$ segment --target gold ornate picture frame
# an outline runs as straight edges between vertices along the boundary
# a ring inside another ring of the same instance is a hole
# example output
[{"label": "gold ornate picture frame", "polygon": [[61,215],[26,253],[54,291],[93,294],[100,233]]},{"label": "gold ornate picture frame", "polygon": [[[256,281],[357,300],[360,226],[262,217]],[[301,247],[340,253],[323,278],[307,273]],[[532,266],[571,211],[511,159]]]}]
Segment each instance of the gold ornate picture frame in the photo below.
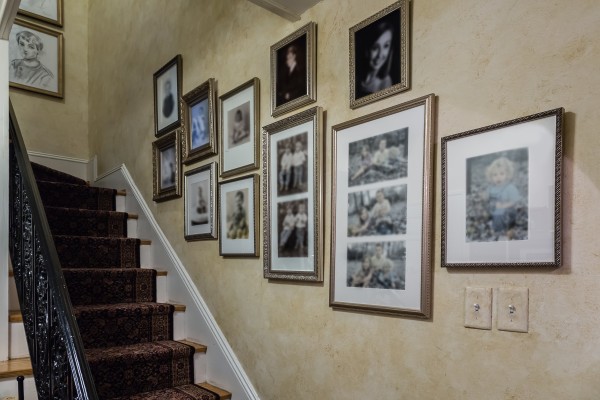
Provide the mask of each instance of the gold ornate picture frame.
[{"label": "gold ornate picture frame", "polygon": [[309,282],[322,282],[323,278],[323,181],[324,171],[323,167],[324,141],[322,133],[323,119],[323,111],[321,107],[312,108],[263,127],[263,177],[265,187],[263,193],[264,217],[264,277],[269,279],[294,280]]},{"label": "gold ornate picture frame", "polygon": [[60,27],[63,27],[63,0],[46,0],[42,1],[28,0],[21,0],[19,7],[18,14]]},{"label": "gold ornate picture frame", "polygon": [[182,90],[182,57],[178,54],[157,71],[153,74],[154,94],[154,110],[155,136],[159,137],[181,126],[181,118],[180,101]]},{"label": "gold ornate picture frame", "polygon": [[276,117],[316,101],[316,25],[313,21],[271,46],[271,108],[272,116]]},{"label": "gold ornate picture frame", "polygon": [[212,162],[208,164],[185,172],[184,177],[184,186],[185,190],[184,201],[184,236],[186,241],[217,239],[218,216],[216,200],[217,182],[217,162]]},{"label": "gold ornate picture frame", "polygon": [[354,109],[379,100],[410,89],[410,35],[409,0],[400,0],[352,27],[349,32],[350,76],[350,107]]},{"label": "gold ornate picture frame", "polygon": [[181,110],[182,132],[183,137],[182,150],[183,163],[187,165],[217,154],[216,125],[217,125],[216,114],[216,82],[214,78],[210,78],[199,86],[182,96],[180,110]]},{"label": "gold ornate picture frame", "polygon": [[424,318],[431,317],[433,223],[433,154],[435,137],[434,126],[435,95],[431,94],[332,127],[333,150],[331,279],[330,284],[330,305],[335,309]]},{"label": "gold ornate picture frame", "polygon": [[180,132],[176,130],[168,134],[153,142],[152,146],[153,150],[153,201],[160,202],[175,198],[181,197],[181,159]]}]

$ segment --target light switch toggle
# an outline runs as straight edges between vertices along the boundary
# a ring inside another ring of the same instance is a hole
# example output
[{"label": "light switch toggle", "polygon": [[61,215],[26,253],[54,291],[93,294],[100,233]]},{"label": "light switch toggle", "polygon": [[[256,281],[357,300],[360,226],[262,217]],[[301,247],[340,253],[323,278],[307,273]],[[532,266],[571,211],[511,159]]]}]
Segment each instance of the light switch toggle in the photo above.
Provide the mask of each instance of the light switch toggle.
[{"label": "light switch toggle", "polygon": [[512,316],[514,315],[516,311],[516,307],[514,305],[510,305],[508,306],[509,310],[509,315]]},{"label": "light switch toggle", "polygon": [[480,310],[480,305],[476,303],[472,306],[474,307],[474,311],[477,312]]}]

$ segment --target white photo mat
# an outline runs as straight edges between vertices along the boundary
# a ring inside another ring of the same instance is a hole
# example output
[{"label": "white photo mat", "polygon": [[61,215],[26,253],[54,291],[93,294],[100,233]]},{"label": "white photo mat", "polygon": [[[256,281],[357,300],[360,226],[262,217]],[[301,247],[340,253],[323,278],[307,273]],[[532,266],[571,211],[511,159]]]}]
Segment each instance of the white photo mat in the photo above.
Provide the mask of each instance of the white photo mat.
[{"label": "white photo mat", "polygon": [[[216,213],[215,193],[216,177],[216,161],[212,163],[185,173],[185,236],[186,240],[202,239],[217,239],[217,222],[215,219]],[[199,210],[199,208],[205,208],[205,210]]]},{"label": "white photo mat", "polygon": [[[458,134],[444,139],[445,168],[444,193],[443,197],[446,214],[444,235],[445,239],[442,266],[512,265],[517,264],[552,264],[556,263],[556,207],[557,201],[556,172],[560,167],[560,160],[556,154],[562,154],[562,148],[557,149],[557,143],[561,143],[557,138],[557,126],[563,112],[559,109],[544,113],[549,115],[538,118],[531,116],[529,121],[499,124],[505,126],[481,128],[478,133],[462,137]],[[527,238],[520,240],[510,240],[502,239],[487,241],[467,241],[467,159],[492,153],[510,152],[516,149],[528,149],[528,188],[527,205],[528,217]]]},{"label": "white photo mat", "polygon": [[[222,256],[258,256],[257,233],[256,227],[257,203],[256,192],[258,185],[258,175],[254,174],[219,183],[220,234],[220,251]],[[228,223],[231,218],[233,211],[232,205],[227,203],[228,194],[233,195],[239,191],[246,193],[244,203],[246,207],[246,215],[248,227],[248,237],[233,239],[228,237]]]}]

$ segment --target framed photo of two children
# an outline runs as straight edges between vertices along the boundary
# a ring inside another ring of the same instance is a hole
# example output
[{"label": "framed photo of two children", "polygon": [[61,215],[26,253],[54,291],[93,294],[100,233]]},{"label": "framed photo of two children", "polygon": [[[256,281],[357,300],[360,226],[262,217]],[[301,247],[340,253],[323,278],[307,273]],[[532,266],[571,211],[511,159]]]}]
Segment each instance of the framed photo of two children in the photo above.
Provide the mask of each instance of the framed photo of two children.
[{"label": "framed photo of two children", "polygon": [[431,94],[375,113],[333,126],[332,238],[330,304],[335,309],[340,309],[428,318],[431,313],[431,253],[433,176],[434,106],[435,95]]},{"label": "framed photo of two children", "polygon": [[563,109],[559,108],[442,138],[442,267],[481,267],[492,266],[503,267],[535,266],[558,267],[561,262],[561,190]]}]

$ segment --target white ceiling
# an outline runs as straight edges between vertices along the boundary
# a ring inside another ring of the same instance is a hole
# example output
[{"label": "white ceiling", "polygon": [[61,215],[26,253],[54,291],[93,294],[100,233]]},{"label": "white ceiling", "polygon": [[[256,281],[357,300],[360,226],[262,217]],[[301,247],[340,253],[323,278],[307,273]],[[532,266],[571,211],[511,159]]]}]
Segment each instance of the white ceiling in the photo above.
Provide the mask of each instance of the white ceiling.
[{"label": "white ceiling", "polygon": [[291,21],[296,21],[300,19],[301,14],[322,0],[247,0],[274,13]]}]

